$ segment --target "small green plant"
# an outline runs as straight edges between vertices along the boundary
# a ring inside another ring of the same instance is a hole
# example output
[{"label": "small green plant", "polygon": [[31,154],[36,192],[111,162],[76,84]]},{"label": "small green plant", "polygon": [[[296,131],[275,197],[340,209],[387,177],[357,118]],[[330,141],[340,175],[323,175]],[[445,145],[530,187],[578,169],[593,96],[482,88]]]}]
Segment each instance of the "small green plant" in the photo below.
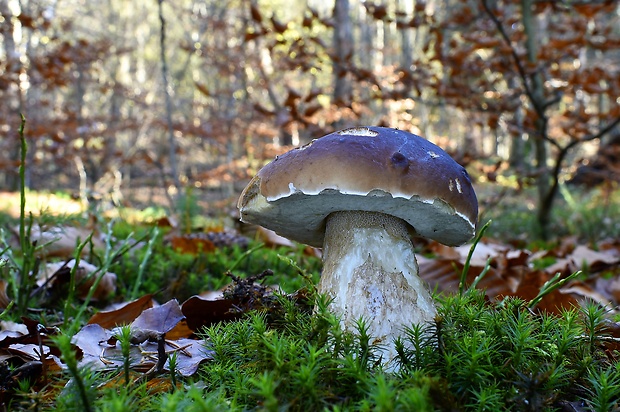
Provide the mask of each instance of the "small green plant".
[{"label": "small green plant", "polygon": [[[21,122],[18,132],[20,143],[20,152],[21,156],[19,169],[20,191],[19,243],[21,248],[21,263],[14,259],[12,253],[7,253],[14,267],[17,269],[18,281],[12,283],[13,298],[15,302],[15,311],[17,316],[24,315],[29,306],[30,300],[30,294],[34,287],[36,282],[36,277],[38,270],[38,261],[35,256],[36,245],[30,241],[33,220],[32,215],[26,215],[26,181],[25,176],[28,145],[25,136],[25,131],[26,119],[22,114]],[[10,252],[8,246],[6,252]]]},{"label": "small green plant", "polygon": [[65,389],[70,393],[77,393],[77,396],[73,400],[72,410],[80,410],[89,412],[94,410],[93,403],[96,396],[92,382],[95,377],[88,371],[78,367],[78,361],[74,350],[71,345],[71,337],[64,334],[59,334],[54,339],[57,346],[61,353],[61,358],[67,367],[67,369],[72,378],[71,385],[76,388],[75,392],[69,388]]},{"label": "small green plant", "polygon": [[585,389],[590,394],[590,398],[588,404],[592,410],[596,412],[613,411],[620,410],[620,371],[617,366],[615,369],[597,370],[591,370],[587,377],[588,384]]},{"label": "small green plant", "polygon": [[131,339],[132,333],[130,325],[126,325],[118,328],[118,333],[116,337],[120,343],[121,349],[121,353],[123,364],[123,373],[124,377],[125,385],[130,386],[130,366],[131,358],[130,360]]}]

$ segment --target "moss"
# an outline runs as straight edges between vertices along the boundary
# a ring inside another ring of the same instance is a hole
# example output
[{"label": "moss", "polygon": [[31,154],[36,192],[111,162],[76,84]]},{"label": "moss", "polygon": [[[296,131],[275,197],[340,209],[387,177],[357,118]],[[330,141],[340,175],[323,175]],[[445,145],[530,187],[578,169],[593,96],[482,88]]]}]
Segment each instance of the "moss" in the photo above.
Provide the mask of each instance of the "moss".
[{"label": "moss", "polygon": [[204,367],[201,376],[207,394],[218,392],[241,409],[280,410],[451,410],[478,411],[513,410],[517,411],[560,410],[563,404],[574,402],[594,407],[600,403],[610,408],[617,407],[610,395],[620,392],[620,369],[611,363],[604,350],[601,311],[592,306],[565,311],[560,317],[532,313],[521,300],[510,298],[496,304],[488,303],[481,292],[470,291],[461,296],[442,297],[435,325],[411,327],[398,344],[401,370],[393,375],[378,367],[377,351],[363,321],[358,322],[357,332],[352,334],[341,331],[337,320],[319,303],[316,313],[304,313],[289,305],[287,317],[295,322],[268,323],[265,314],[254,313],[239,322],[211,327],[205,331],[207,347],[215,352],[215,360]]}]

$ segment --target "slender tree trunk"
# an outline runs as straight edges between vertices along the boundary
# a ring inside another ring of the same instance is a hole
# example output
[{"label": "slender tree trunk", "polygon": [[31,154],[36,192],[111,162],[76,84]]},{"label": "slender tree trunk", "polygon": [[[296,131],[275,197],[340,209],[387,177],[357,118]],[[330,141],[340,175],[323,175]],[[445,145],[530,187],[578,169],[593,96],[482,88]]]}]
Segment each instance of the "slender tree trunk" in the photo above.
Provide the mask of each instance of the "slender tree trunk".
[{"label": "slender tree trunk", "polygon": [[353,56],[353,41],[352,26],[349,7],[349,0],[335,0],[334,13],[334,45],[335,55],[333,59],[334,81],[334,100],[336,104],[343,105],[350,105],[352,98],[352,88],[351,81],[348,75],[348,67]]},{"label": "slender tree trunk", "polygon": [[[412,28],[403,27],[399,30],[401,35],[401,51],[400,62],[401,66],[407,70],[411,69],[413,62],[414,33]],[[399,0],[399,10],[402,14],[405,21],[412,19],[414,10],[413,8],[414,2],[410,0]]]},{"label": "slender tree trunk", "polygon": [[[547,162],[548,158],[546,138],[547,134],[547,120],[544,111],[544,89],[542,75],[538,72],[534,72],[530,77],[531,97],[531,103],[534,107],[537,117],[535,121],[535,130],[533,135],[535,155],[535,166],[537,170],[538,214],[537,218],[540,229],[540,234],[544,239],[547,235],[547,231],[550,220],[550,216],[553,203],[555,197],[555,193],[551,193],[550,181],[551,177]],[[530,65],[535,66],[537,62],[539,36],[537,36],[537,29],[535,19],[532,13],[532,0],[521,0],[523,25],[526,36],[526,48],[528,61]]]},{"label": "slender tree trunk", "polygon": [[166,119],[168,136],[168,153],[170,173],[177,194],[179,193],[180,185],[177,162],[176,151],[177,147],[174,135],[172,116],[172,105],[171,90],[168,79],[168,68],[166,56],[166,23],[163,11],[163,0],[158,0],[158,7],[160,23],[160,50],[161,68],[164,92],[165,100]]},{"label": "slender tree trunk", "polygon": [[[6,1],[0,1],[0,14],[5,18],[4,22],[0,25],[0,34],[3,38],[5,54],[13,67],[16,67],[15,71],[20,71],[20,76],[26,73],[25,65],[21,62],[18,56],[21,54],[18,50],[19,45],[15,41],[15,29],[14,17]],[[16,115],[12,117],[10,122],[6,122],[10,124],[16,131],[20,124],[20,119],[18,115],[21,113],[27,116],[24,112],[25,97],[24,92],[20,87],[12,97],[17,99],[17,105],[13,106],[15,109]],[[19,190],[20,180],[16,169],[14,170],[9,169],[4,171],[4,178],[6,182],[6,187],[8,190],[15,191]],[[19,162],[21,154],[19,144],[14,144],[10,146],[8,157],[10,161]],[[3,99],[9,98],[5,93]]]},{"label": "slender tree trunk", "polygon": [[[517,173],[525,172],[528,164],[525,158],[525,133],[520,131],[519,135],[512,138],[509,157],[509,163],[512,169]],[[520,130],[523,130],[524,111],[523,107],[519,106],[514,113],[515,122],[516,122]],[[517,86],[517,82],[512,78],[509,82],[509,87],[514,90]]]}]

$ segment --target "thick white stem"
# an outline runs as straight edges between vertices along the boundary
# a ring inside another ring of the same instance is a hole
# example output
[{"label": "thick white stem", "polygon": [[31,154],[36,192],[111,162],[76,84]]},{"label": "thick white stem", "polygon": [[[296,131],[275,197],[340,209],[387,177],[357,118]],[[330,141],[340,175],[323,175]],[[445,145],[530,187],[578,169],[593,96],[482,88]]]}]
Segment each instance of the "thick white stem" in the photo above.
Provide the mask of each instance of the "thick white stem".
[{"label": "thick white stem", "polygon": [[318,290],[334,299],[330,308],[341,317],[345,329],[354,330],[355,322],[362,317],[369,325],[369,334],[375,338],[375,342],[383,347],[383,363],[389,363],[396,355],[393,340],[404,335],[403,329],[414,324],[422,324],[433,321],[436,311],[433,300],[425,284],[418,276],[418,267],[405,222],[400,219],[381,213],[363,212],[335,212],[328,217],[323,253],[324,257],[324,266]]}]

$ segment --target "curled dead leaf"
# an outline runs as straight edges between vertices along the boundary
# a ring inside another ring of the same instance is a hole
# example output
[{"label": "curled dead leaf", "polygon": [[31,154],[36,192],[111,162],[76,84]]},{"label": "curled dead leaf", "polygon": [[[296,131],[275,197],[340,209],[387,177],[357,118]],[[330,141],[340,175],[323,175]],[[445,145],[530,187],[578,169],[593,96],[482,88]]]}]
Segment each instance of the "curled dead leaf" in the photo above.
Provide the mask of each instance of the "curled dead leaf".
[{"label": "curled dead leaf", "polygon": [[[116,284],[117,278],[116,274],[109,272],[101,275],[99,268],[84,260],[80,260],[78,268],[75,271],[75,280],[77,288],[77,297],[83,299],[87,297],[90,289],[94,284],[98,276],[102,276],[91,298],[95,301],[101,301],[106,299],[116,291]],[[64,287],[69,284],[71,271],[77,262],[73,259],[67,262],[55,262],[46,264],[40,272],[37,281],[38,286],[43,287],[47,287],[51,289]]]}]

